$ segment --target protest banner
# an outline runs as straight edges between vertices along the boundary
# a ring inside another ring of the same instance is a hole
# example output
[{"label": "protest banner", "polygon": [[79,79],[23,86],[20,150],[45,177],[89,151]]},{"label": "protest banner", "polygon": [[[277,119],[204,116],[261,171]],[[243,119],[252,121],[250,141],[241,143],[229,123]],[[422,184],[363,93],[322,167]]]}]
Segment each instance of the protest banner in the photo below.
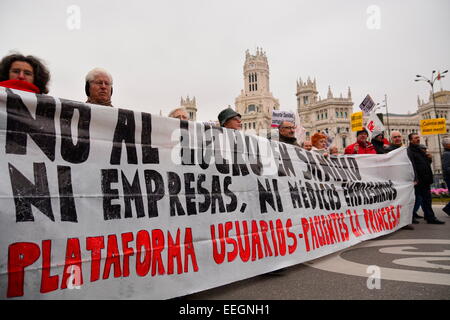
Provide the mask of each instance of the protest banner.
[{"label": "protest banner", "polygon": [[363,113],[362,111],[360,112],[356,112],[351,115],[351,126],[352,132],[359,131],[363,129]]},{"label": "protest banner", "polygon": [[272,120],[271,127],[274,128],[278,128],[280,124],[284,121],[288,121],[294,123],[296,123],[295,119],[295,115],[294,112],[288,111],[272,110]]},{"label": "protest banner", "polygon": [[435,119],[430,119],[420,120],[420,129],[421,135],[430,135],[441,134],[445,134],[447,133],[446,124],[446,119],[444,118],[433,118]]},{"label": "protest banner", "polygon": [[392,232],[410,223],[414,200],[413,183],[414,173],[404,147],[385,155],[324,156],[289,145],[232,130],[135,111],[88,104],[0,87],[0,299],[165,299],[190,294],[311,260]]},{"label": "protest banner", "polygon": [[366,115],[370,114],[375,105],[375,103],[369,94],[368,94],[362,102],[359,107]]}]

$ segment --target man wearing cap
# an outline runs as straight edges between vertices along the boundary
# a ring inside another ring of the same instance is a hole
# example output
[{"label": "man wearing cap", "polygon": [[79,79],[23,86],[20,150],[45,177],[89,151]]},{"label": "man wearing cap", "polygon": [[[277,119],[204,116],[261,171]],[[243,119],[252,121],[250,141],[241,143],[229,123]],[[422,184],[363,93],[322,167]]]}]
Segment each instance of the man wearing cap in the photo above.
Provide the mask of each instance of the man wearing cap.
[{"label": "man wearing cap", "polygon": [[356,143],[350,145],[345,148],[345,154],[375,154],[377,153],[374,147],[371,143],[367,141],[368,137],[368,132],[366,129],[362,129],[364,130],[357,131],[357,139]]},{"label": "man wearing cap", "polygon": [[228,128],[228,129],[241,130],[242,126],[241,121],[241,115],[235,111],[231,108],[226,108],[219,113],[218,118],[221,127]]},{"label": "man wearing cap", "polygon": [[407,150],[415,172],[415,192],[416,198],[420,198],[422,209],[424,212],[424,218],[428,224],[443,224],[446,223],[437,219],[432,208],[431,185],[433,182],[433,173],[431,167],[431,156],[423,151],[420,142],[420,136],[416,133],[410,133],[408,136],[410,144]]}]

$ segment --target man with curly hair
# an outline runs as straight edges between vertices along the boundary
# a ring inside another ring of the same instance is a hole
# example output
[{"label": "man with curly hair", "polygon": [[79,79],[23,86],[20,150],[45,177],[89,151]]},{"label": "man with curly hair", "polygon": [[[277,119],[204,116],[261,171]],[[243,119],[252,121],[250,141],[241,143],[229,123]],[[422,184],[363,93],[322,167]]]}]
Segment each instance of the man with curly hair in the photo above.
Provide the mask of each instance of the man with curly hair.
[{"label": "man with curly hair", "polygon": [[4,57],[0,62],[0,86],[16,89],[37,93],[46,94],[49,92],[48,87],[48,83],[50,79],[50,74],[48,70],[41,60],[31,55],[25,56],[19,53],[15,53]]}]

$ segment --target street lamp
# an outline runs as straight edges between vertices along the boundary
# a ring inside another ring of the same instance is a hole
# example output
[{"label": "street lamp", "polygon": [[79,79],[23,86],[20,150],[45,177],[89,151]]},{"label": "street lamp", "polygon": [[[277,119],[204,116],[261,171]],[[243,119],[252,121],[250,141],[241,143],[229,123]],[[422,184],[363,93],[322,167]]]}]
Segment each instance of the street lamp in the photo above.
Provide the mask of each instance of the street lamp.
[{"label": "street lamp", "polygon": [[[424,81],[430,84],[432,91],[432,95],[433,105],[436,119],[437,118],[438,118],[435,101],[434,94],[434,84],[436,80],[440,80],[445,77],[445,74],[449,71],[447,70],[441,73],[439,71],[437,75],[436,74],[436,70],[433,70],[432,73],[431,78],[429,79],[421,75],[416,75],[416,79],[415,80],[416,82],[420,81]],[[439,156],[442,158],[440,135],[438,133],[438,136]],[[441,163],[441,173],[443,172],[442,169],[442,159],[440,159]]]}]

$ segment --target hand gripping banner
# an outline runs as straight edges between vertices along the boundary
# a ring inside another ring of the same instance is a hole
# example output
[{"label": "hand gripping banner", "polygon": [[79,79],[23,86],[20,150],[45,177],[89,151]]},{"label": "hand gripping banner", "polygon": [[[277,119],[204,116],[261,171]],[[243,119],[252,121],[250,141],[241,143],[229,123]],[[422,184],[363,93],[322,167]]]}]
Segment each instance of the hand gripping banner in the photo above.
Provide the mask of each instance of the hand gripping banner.
[{"label": "hand gripping banner", "polygon": [[414,200],[412,167],[404,148],[385,155],[370,155],[327,157],[264,138],[198,123],[166,118],[147,113],[88,104],[15,90],[0,88],[0,298],[8,299],[165,299],[197,292],[307,261],[392,232],[410,223]]}]

